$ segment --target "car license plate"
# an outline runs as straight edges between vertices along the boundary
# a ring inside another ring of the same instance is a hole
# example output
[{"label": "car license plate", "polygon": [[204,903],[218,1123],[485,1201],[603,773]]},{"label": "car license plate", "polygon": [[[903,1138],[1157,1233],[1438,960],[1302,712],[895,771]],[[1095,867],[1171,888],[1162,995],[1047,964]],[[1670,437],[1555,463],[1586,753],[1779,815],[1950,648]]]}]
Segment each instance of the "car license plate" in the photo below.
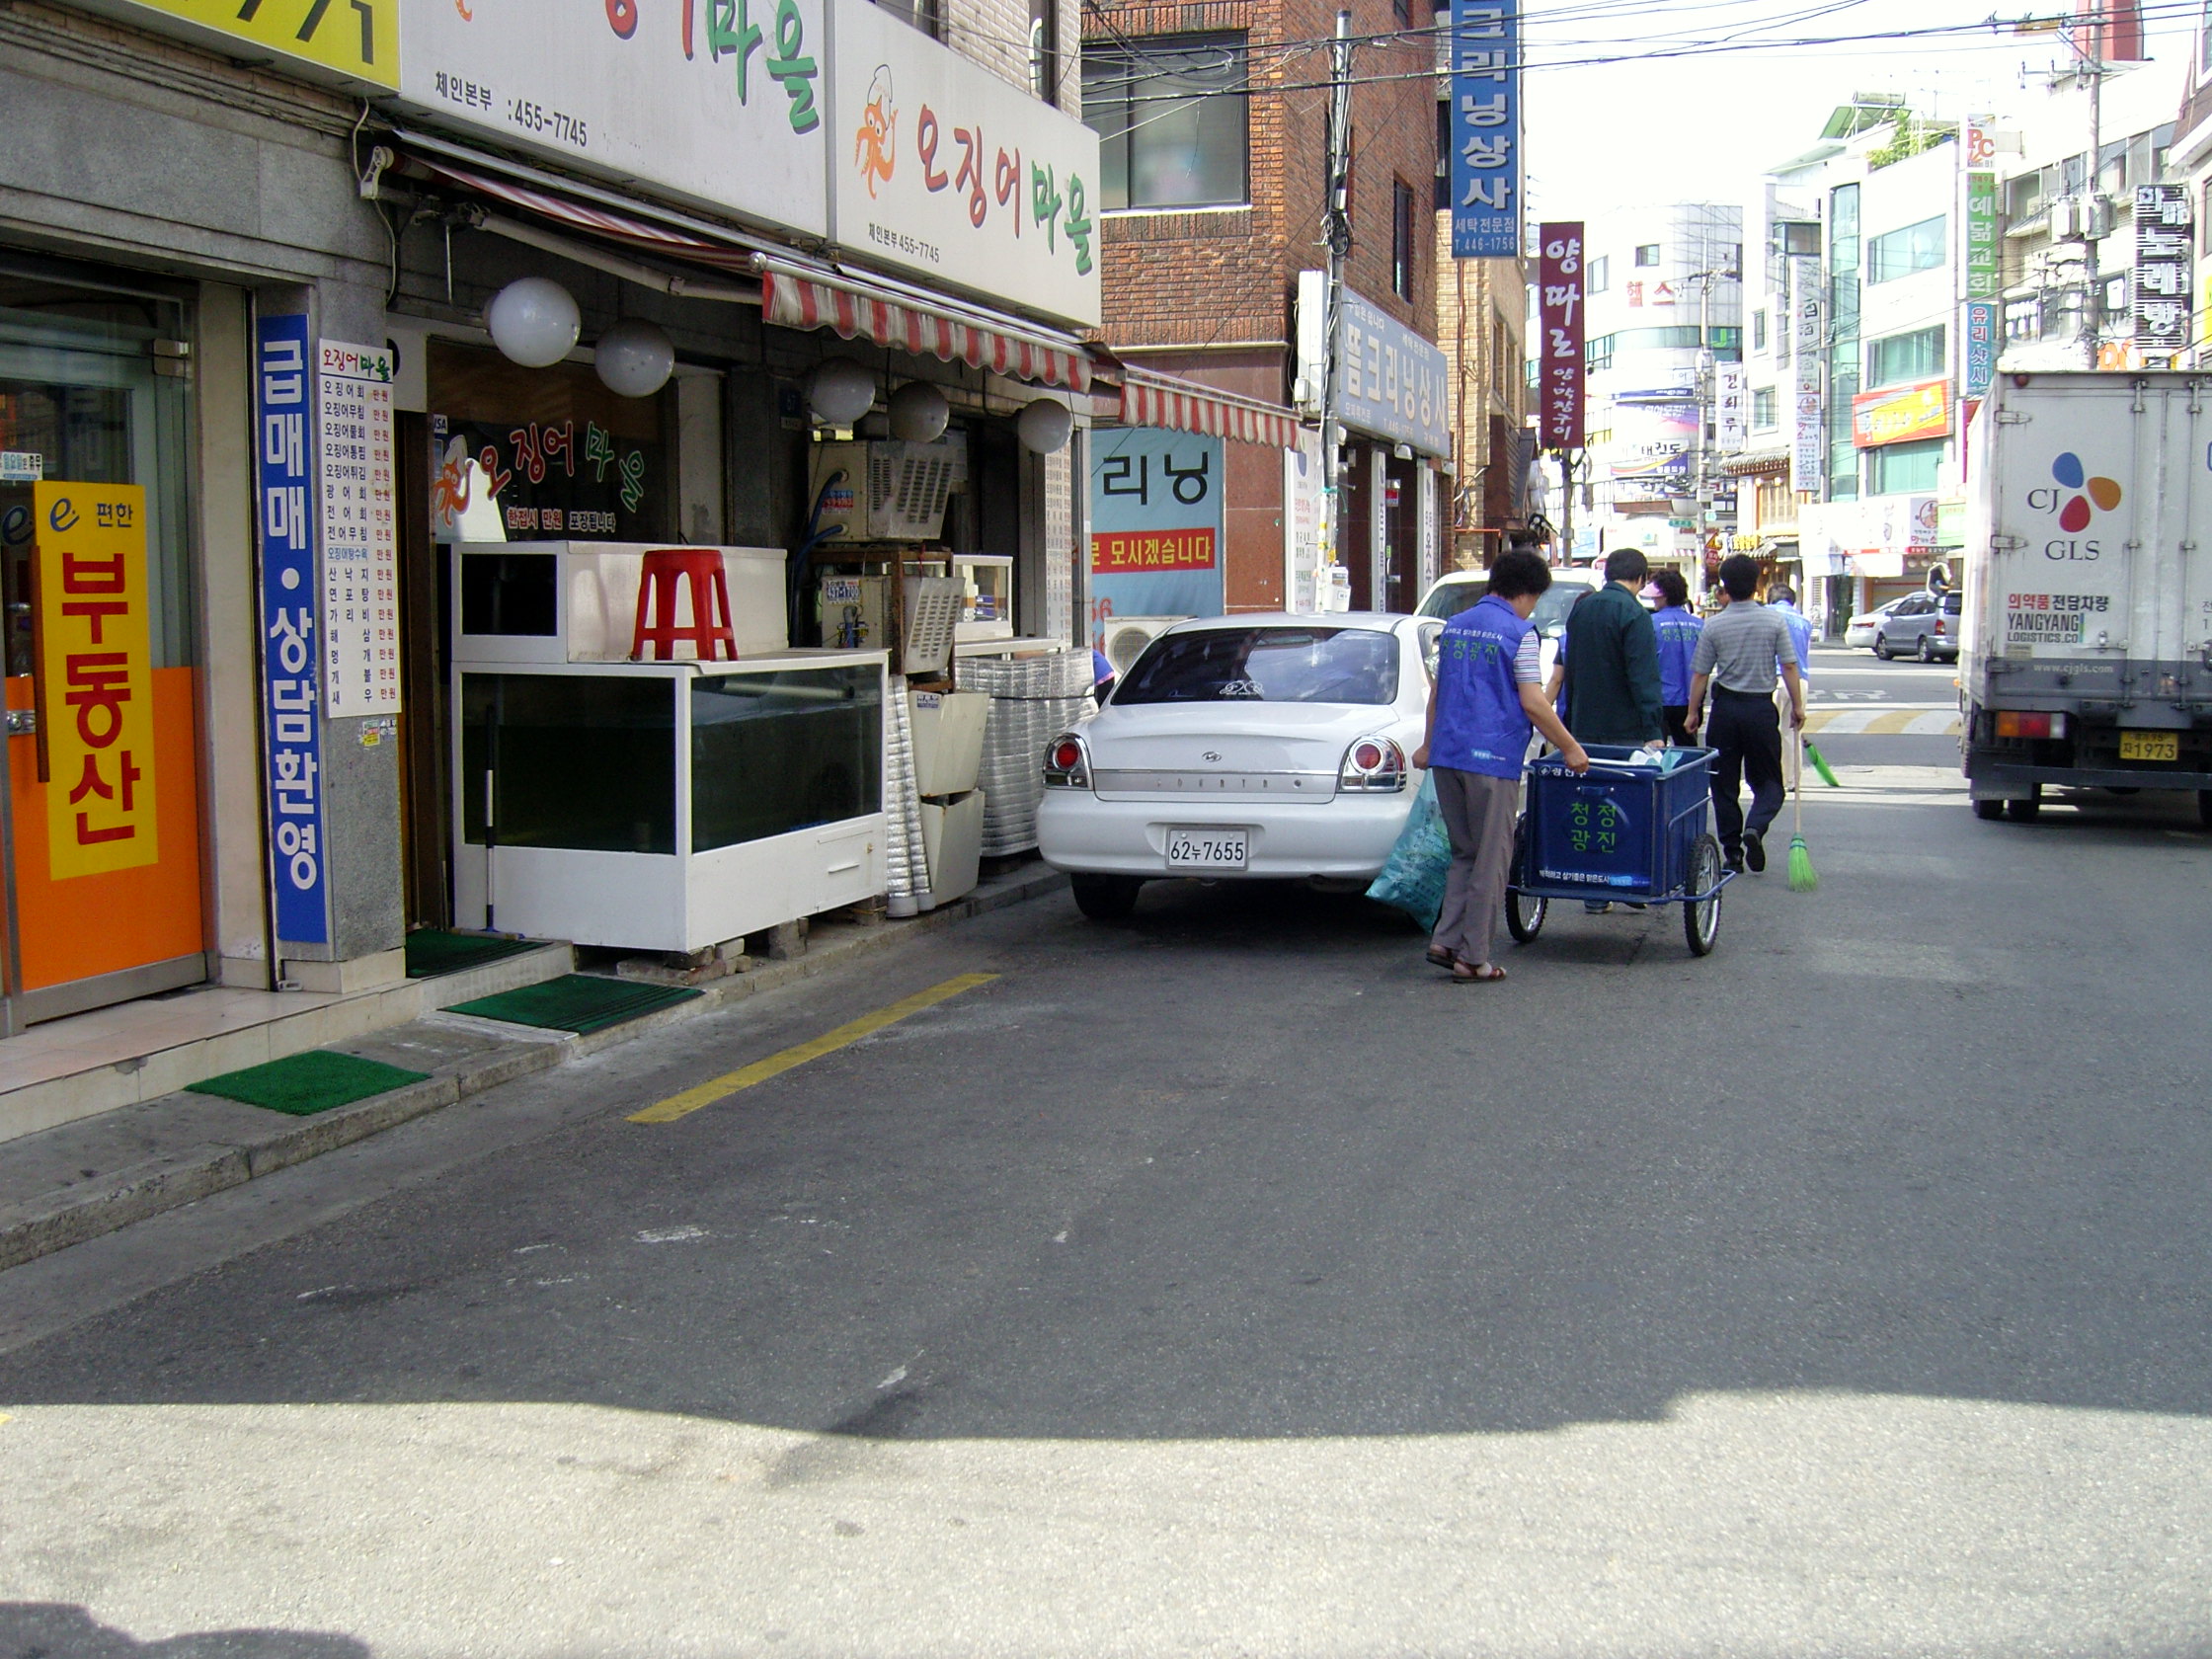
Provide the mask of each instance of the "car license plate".
[{"label": "car license plate", "polygon": [[1241,870],[1246,866],[1248,855],[1247,830],[1192,828],[1170,828],[1166,834],[1166,860],[1170,868]]},{"label": "car license plate", "polygon": [[2122,760],[2174,761],[2178,759],[2178,741],[2176,732],[2123,731],[2120,735],[2119,756]]}]

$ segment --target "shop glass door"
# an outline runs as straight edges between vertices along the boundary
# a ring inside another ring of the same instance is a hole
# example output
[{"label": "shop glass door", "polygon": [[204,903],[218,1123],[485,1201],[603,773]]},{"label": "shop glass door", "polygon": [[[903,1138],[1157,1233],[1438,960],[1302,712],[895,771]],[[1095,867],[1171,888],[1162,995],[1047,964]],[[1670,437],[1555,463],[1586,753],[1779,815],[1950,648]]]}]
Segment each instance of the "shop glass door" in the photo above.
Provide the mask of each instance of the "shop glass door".
[{"label": "shop glass door", "polygon": [[0,272],[0,599],[5,599],[6,775],[0,783],[0,874],[5,884],[5,1030],[205,979],[193,600],[188,545],[190,381],[186,311],[178,301]]}]

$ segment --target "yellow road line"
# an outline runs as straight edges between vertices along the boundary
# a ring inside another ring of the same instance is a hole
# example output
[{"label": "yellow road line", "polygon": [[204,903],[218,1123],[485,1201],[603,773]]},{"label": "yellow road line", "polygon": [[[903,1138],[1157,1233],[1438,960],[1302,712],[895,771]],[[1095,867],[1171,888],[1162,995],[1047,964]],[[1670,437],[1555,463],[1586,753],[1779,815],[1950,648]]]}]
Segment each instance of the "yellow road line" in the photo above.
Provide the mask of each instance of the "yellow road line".
[{"label": "yellow road line", "polygon": [[1833,729],[1837,735],[1957,735],[1960,719],[1954,712],[1923,710],[1877,710],[1861,706],[1855,708],[1809,710],[1806,731],[1815,734]]},{"label": "yellow road line", "polygon": [[627,1121],[640,1124],[670,1123],[745,1089],[823,1057],[950,998],[997,979],[996,974],[975,973],[959,976],[834,1029],[823,1035],[687,1089],[631,1115]]}]

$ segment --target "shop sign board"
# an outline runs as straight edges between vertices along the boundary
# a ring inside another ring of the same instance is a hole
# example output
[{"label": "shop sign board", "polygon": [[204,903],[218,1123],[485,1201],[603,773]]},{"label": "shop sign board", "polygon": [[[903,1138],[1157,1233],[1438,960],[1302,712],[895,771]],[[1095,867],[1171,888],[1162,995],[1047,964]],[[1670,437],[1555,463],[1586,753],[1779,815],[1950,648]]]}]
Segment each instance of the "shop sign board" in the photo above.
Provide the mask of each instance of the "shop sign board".
[{"label": "shop sign board", "polygon": [[305,314],[278,314],[260,317],[256,337],[255,417],[260,572],[262,708],[276,938],[282,943],[328,943],[325,816],[318,727],[316,535],[315,433],[312,394],[316,365]]},{"label": "shop sign board", "polygon": [[833,13],[835,117],[830,140],[832,240],[853,253],[1039,314],[1091,326],[1101,321],[1103,253],[1098,225],[1099,140],[1095,130],[924,36],[870,0],[827,0]]},{"label": "shop sign board", "polygon": [[632,438],[592,419],[570,416],[561,422],[466,420],[440,414],[431,417],[434,470],[432,487],[433,539],[448,543],[550,538],[575,540],[659,541],[668,535],[670,490],[662,444]]},{"label": "shop sign board", "polygon": [[1116,616],[1211,616],[1224,611],[1224,441],[1218,438],[1150,428],[1094,429],[1090,445],[1090,585],[1094,644],[1101,644],[1108,623]]},{"label": "shop sign board", "polygon": [[1947,379],[1937,378],[1856,395],[1853,400],[1853,433],[1855,446],[1862,449],[1949,434],[1950,427],[1950,388]]},{"label": "shop sign board", "polygon": [[827,231],[825,168],[830,149],[828,64],[822,0],[471,0],[465,5],[438,2],[411,6],[402,48],[401,99],[424,117],[481,133],[627,185],[641,185],[714,210],[818,235]]},{"label": "shop sign board", "polygon": [[2001,284],[1995,139],[1986,118],[1967,120],[1963,134],[1964,241],[1964,270],[1966,298],[1990,301],[1998,296]]},{"label": "shop sign board", "polygon": [[2146,357],[2168,358],[2187,349],[2191,338],[2191,189],[2184,185],[2147,185],[2136,188],[2134,206],[2135,256],[2132,281],[2134,342]]},{"label": "shop sign board", "polygon": [[33,487],[33,519],[37,568],[37,680],[43,693],[38,734],[45,788],[49,876],[56,881],[159,862],[145,503],[142,486],[42,481]]},{"label": "shop sign board", "polygon": [[1739,453],[1747,444],[1749,433],[1749,399],[1747,369],[1740,363],[1719,363],[1714,366],[1714,398],[1713,421],[1715,449],[1724,454]]},{"label": "shop sign board", "polygon": [[1540,322],[1541,327],[1539,381],[1540,445],[1565,451],[1582,447],[1585,440],[1585,315],[1584,222],[1548,222],[1540,227]]},{"label": "shop sign board", "polygon": [[1992,301],[1968,301],[1964,308],[1961,396],[1970,400],[1986,394],[1994,378],[1996,362],[2002,344],[1997,304]]},{"label": "shop sign board", "polygon": [[1452,219],[1452,251],[1455,258],[1519,258],[1522,252],[1521,166],[1519,25],[1520,0],[1452,0],[1449,50],[1449,180]]},{"label": "shop sign board", "polygon": [[229,57],[252,59],[273,53],[279,67],[303,70],[307,79],[362,82],[392,92],[400,87],[400,0],[80,0],[90,9],[217,49]]},{"label": "shop sign board", "polygon": [[1418,452],[1438,456],[1449,454],[1449,364],[1443,351],[1347,287],[1338,306],[1337,341],[1340,367],[1337,417],[1346,425],[1377,437],[1407,444]]},{"label": "shop sign board", "polygon": [[325,340],[319,349],[318,403],[325,713],[331,718],[396,714],[400,708],[393,403],[394,354],[389,348],[349,345]]},{"label": "shop sign board", "polygon": [[1793,363],[1792,408],[1791,486],[1794,493],[1817,496],[1823,493],[1827,457],[1823,364],[1825,317],[1821,288],[1820,264],[1817,258],[1800,257],[1790,260]]}]

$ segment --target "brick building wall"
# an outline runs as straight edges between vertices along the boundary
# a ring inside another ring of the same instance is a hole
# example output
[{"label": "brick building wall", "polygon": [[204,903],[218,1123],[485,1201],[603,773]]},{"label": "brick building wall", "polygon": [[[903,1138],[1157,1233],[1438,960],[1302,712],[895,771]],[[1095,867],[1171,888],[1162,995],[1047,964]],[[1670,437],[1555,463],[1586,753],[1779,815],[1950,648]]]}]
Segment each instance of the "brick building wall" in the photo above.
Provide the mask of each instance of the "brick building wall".
[{"label": "brick building wall", "polygon": [[1455,499],[1448,508],[1447,562],[1458,569],[1485,565],[1497,549],[1497,536],[1482,534],[1485,526],[1495,529],[1496,486],[1506,480],[1490,478],[1497,426],[1522,427],[1529,404],[1526,389],[1527,268],[1516,260],[1451,260],[1449,213],[1438,213],[1435,220],[1437,257],[1440,269],[1437,342],[1452,364],[1452,428],[1457,468]]},{"label": "brick building wall", "polygon": [[[1029,0],[948,0],[943,9],[943,42],[1027,93],[1032,90],[1031,51],[1031,8]],[[1080,60],[1081,0],[1056,0],[1055,13],[1060,47],[1055,102],[1069,114],[1081,115]]]}]

